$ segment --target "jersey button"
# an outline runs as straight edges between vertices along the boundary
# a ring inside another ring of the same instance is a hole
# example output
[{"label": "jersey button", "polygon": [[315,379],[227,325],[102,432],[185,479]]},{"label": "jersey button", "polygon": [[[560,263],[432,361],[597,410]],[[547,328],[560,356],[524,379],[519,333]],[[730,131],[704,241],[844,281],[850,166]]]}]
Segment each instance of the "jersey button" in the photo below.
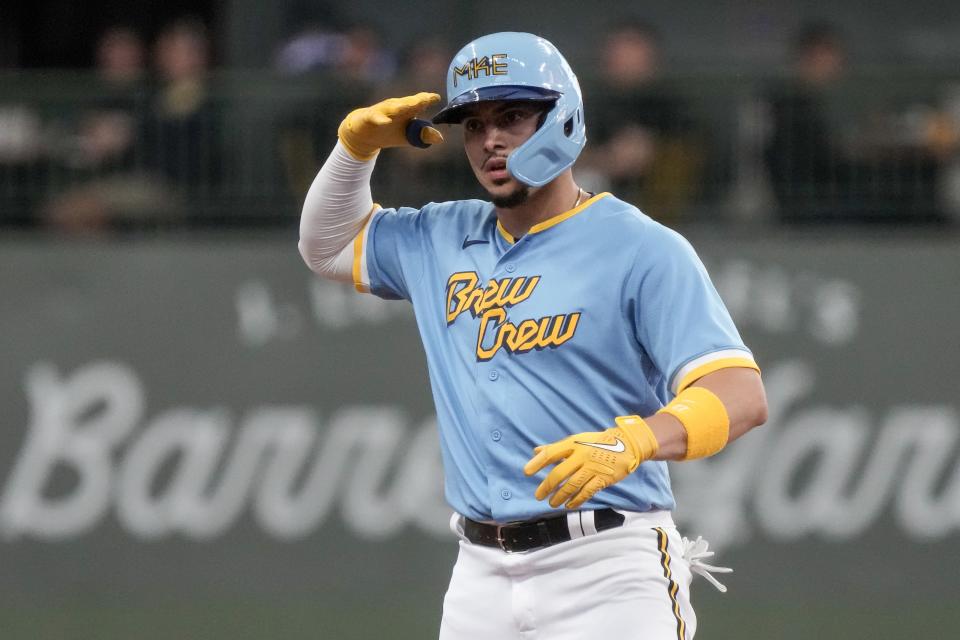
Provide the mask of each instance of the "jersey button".
[{"label": "jersey button", "polygon": [[510,490],[506,489],[502,489],[500,493],[501,498],[505,500],[508,500],[512,498],[512,494]]},{"label": "jersey button", "polygon": [[507,263],[505,266],[506,271],[511,273],[515,271],[516,267],[517,266],[513,263]]},{"label": "jersey button", "polygon": [[488,375],[489,380],[494,381],[495,381],[499,378],[499,374],[497,370],[492,370]]},{"label": "jersey button", "polygon": [[502,434],[500,430],[495,430],[491,432],[491,437],[493,441],[498,442],[502,439]]}]

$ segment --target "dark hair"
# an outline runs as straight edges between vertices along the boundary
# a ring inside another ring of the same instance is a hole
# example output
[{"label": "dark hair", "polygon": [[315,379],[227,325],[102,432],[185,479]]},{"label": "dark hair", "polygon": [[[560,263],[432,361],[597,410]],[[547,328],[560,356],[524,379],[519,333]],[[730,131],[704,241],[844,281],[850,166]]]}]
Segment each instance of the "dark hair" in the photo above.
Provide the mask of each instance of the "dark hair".
[{"label": "dark hair", "polygon": [[843,38],[841,32],[833,25],[825,21],[813,21],[803,24],[797,32],[794,42],[794,51],[796,55],[801,55],[819,47],[830,47],[838,49],[843,49]]},{"label": "dark hair", "polygon": [[634,35],[646,40],[651,41],[655,46],[659,46],[662,42],[662,36],[660,30],[650,22],[631,16],[624,16],[618,20],[609,24],[605,30],[607,37],[611,37],[619,35]]}]

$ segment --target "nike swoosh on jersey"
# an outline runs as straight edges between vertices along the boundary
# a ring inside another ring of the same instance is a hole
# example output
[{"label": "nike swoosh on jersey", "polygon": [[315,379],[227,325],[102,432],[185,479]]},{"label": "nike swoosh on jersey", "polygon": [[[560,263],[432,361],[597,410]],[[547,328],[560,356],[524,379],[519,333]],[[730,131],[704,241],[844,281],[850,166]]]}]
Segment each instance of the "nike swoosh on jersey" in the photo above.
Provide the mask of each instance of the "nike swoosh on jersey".
[{"label": "nike swoosh on jersey", "polygon": [[622,440],[621,441],[618,437],[615,444],[592,443],[588,442],[582,442],[576,441],[577,444],[593,447],[616,453],[620,453],[625,451],[625,446]]},{"label": "nike swoosh on jersey", "polygon": [[465,236],[462,246],[462,249],[466,249],[468,247],[472,245],[481,244],[489,244],[490,240],[469,240],[469,236]]}]

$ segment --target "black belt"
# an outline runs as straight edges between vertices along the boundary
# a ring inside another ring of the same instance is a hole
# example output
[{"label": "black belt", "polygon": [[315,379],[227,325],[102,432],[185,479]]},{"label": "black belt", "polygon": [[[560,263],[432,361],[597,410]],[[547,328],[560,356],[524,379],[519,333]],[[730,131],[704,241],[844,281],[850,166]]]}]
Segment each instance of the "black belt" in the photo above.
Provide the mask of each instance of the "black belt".
[{"label": "black belt", "polygon": [[[478,522],[464,517],[463,534],[471,543],[499,548],[508,553],[531,551],[564,542],[588,534],[581,526],[580,531],[581,536],[571,535],[567,514],[538,520],[496,525]],[[597,532],[621,526],[625,519],[624,515],[612,509],[593,510],[594,526]],[[579,515],[575,525],[579,526]]]}]

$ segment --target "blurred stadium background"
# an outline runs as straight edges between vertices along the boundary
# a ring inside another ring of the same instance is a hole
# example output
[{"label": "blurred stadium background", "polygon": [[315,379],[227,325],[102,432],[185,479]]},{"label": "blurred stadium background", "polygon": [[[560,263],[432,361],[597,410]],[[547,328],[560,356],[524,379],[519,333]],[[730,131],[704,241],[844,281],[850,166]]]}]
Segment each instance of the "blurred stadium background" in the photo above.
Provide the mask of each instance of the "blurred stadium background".
[{"label": "blurred stadium background", "polygon": [[[435,638],[444,588],[457,550],[447,522],[424,358],[409,309],[314,280],[295,252],[301,200],[346,111],[384,96],[441,88],[452,51],[476,35],[503,29],[545,34],[566,53],[584,84],[589,143],[575,173],[592,190],[611,189],[693,240],[763,369],[772,410],[770,423],[715,459],[672,467],[683,533],[708,537],[734,572],[726,596],[695,580],[701,639],[951,637],[960,626],[960,364],[960,7],[938,0],[876,4],[865,0],[744,2],[509,2],[257,1],[15,0],[0,4],[0,506],[0,638],[308,638]],[[375,198],[387,206],[478,195],[453,130],[441,149],[384,153],[375,176]],[[324,371],[332,362],[351,373],[345,377]]]}]

